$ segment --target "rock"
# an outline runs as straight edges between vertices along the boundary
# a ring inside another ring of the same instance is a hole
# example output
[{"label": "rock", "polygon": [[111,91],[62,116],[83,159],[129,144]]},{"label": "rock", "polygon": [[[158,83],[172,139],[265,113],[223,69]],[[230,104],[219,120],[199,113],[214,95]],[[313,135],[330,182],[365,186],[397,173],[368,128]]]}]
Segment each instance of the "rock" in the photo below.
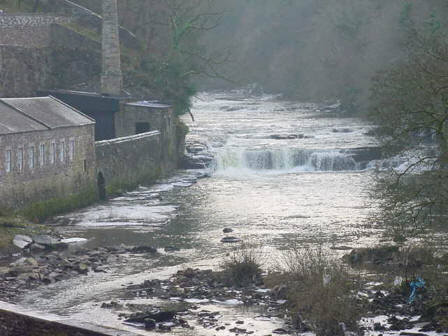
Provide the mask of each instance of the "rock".
[{"label": "rock", "polygon": [[391,323],[390,330],[394,330],[396,331],[401,330],[410,329],[414,327],[414,323],[413,323],[406,319],[399,319],[394,316],[393,316],[388,319],[388,323]]},{"label": "rock", "polygon": [[231,332],[237,334],[246,334],[246,329],[238,328],[236,327],[228,330]]},{"label": "rock", "polygon": [[63,243],[72,244],[82,244],[87,242],[87,239],[83,238],[64,238],[66,239],[61,239],[62,244]]},{"label": "rock", "polygon": [[109,302],[111,303],[105,303],[107,302],[102,303],[101,308],[106,309],[117,309],[122,308],[122,304],[121,306],[118,302],[114,301]]},{"label": "rock", "polygon": [[157,253],[157,249],[153,247],[149,246],[138,246],[130,249],[129,252],[139,254],[149,253],[153,254]]},{"label": "rock", "polygon": [[40,278],[39,274],[34,272],[28,272],[26,273],[22,273],[18,275],[16,279],[19,280],[39,280]]},{"label": "rock", "polygon": [[348,128],[343,128],[339,129],[333,129],[332,131],[335,133],[349,133],[353,132],[353,130]]},{"label": "rock", "polygon": [[155,329],[157,325],[156,326],[156,321],[154,319],[150,318],[145,318],[144,321],[144,325],[146,330],[153,330]]},{"label": "rock", "polygon": [[386,329],[385,326],[384,327],[381,323],[377,322],[375,322],[373,327],[374,331],[384,331]]},{"label": "rock", "polygon": [[52,237],[48,235],[37,235],[32,237],[35,243],[41,245],[42,245],[49,249],[64,249],[68,247],[69,246],[65,243],[61,242],[59,239]]},{"label": "rock", "polygon": [[209,155],[197,155],[187,154],[182,157],[180,161],[180,168],[185,169],[202,169],[206,168],[210,166],[214,159],[213,156]]},{"label": "rock", "polygon": [[13,244],[21,249],[23,249],[27,247],[33,243],[33,239],[31,237],[24,235],[16,235],[13,240]]},{"label": "rock", "polygon": [[93,271],[97,273],[107,273],[106,267],[104,266],[97,266],[93,268]]},{"label": "rock", "polygon": [[173,252],[180,251],[180,249],[176,247],[172,246],[166,246],[165,248],[164,246],[164,251],[167,252]]},{"label": "rock", "polygon": [[223,231],[223,233],[229,233],[233,232],[233,229],[229,228],[224,228]]},{"label": "rock", "polygon": [[36,252],[42,251],[46,249],[47,248],[43,245],[34,243],[30,245],[30,247],[31,251]]},{"label": "rock", "polygon": [[14,267],[21,266],[29,266],[36,267],[38,266],[38,262],[33,258],[27,258],[23,257],[18,260],[10,264],[10,265]]},{"label": "rock", "polygon": [[236,237],[228,236],[221,239],[222,244],[223,243],[236,243],[241,241],[242,240]]},{"label": "rock", "polygon": [[282,328],[278,328],[274,330],[273,329],[272,333],[277,334],[286,334],[288,333],[287,330],[286,330]]},{"label": "rock", "polygon": [[240,321],[236,321],[235,323],[240,325],[245,323],[243,322],[245,321],[238,320]]},{"label": "rock", "polygon": [[428,336],[430,335],[422,333],[406,332],[402,332],[401,331],[400,336]]}]

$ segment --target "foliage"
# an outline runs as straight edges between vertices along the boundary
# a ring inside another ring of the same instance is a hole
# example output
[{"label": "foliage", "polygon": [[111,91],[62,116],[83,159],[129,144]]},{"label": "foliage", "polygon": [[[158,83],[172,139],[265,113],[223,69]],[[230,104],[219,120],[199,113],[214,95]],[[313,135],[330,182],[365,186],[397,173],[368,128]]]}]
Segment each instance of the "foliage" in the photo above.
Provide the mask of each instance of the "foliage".
[{"label": "foliage", "polygon": [[359,285],[357,280],[352,277],[347,270],[340,262],[332,260],[325,256],[322,248],[303,250],[296,249],[288,253],[285,260],[286,268],[286,285],[288,289],[288,301],[290,305],[290,313],[297,327],[305,323],[319,336],[345,335],[341,326],[341,321],[350,330],[357,331],[357,322],[363,313],[363,307],[356,297]]},{"label": "foliage", "polygon": [[[225,55],[211,54],[201,45],[201,39],[203,35],[217,26],[221,14],[213,10],[214,1],[206,0],[169,0],[163,2],[152,0],[139,7],[132,7],[132,1],[126,1],[127,5],[122,5],[123,20],[131,27],[136,24],[135,30],[143,42],[144,46],[142,53],[135,66],[129,68],[125,79],[128,87],[146,87],[158,99],[171,103],[177,115],[183,114],[190,111],[190,98],[197,92],[193,83],[193,78],[199,76],[219,76],[213,66],[225,61]],[[138,22],[129,22],[130,18],[136,18]],[[136,13],[135,8],[140,9],[142,13]]]},{"label": "foliage", "polygon": [[59,214],[68,212],[75,209],[87,206],[97,201],[98,197],[95,187],[90,187],[79,193],[70,195],[65,197],[55,198],[40,202],[36,202],[19,211],[19,214],[24,216],[26,218],[35,222],[42,222],[46,219]]},{"label": "foliage", "polygon": [[255,249],[254,245],[243,243],[228,256],[227,260],[225,260],[222,266],[223,270],[223,275],[226,281],[232,285],[241,286],[241,287],[256,283],[260,280],[261,272],[261,268],[260,257]]},{"label": "foliage", "polygon": [[370,115],[372,120],[379,125],[378,136],[382,143],[385,151],[389,155],[398,154],[408,150],[410,154],[403,169],[380,175],[374,195],[379,201],[376,219],[390,228],[395,239],[402,240],[423,233],[425,229],[433,225],[446,226],[448,222],[448,47],[447,35],[433,15],[420,28],[410,20],[404,20],[407,31],[407,56],[389,69],[380,73],[376,76],[372,90]]}]

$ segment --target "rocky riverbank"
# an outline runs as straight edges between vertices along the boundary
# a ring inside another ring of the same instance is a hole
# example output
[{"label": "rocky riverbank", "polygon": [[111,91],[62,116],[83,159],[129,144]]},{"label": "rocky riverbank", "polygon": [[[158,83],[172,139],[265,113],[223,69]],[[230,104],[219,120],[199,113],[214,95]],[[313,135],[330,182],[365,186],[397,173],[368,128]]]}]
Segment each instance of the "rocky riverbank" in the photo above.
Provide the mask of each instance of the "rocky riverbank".
[{"label": "rocky riverbank", "polygon": [[[296,284],[285,277],[266,273],[254,275],[245,285],[236,285],[225,270],[213,270],[188,268],[176,272],[167,278],[147,280],[137,284],[128,284],[111,300],[105,300],[100,307],[112,313],[124,324],[136,328],[159,332],[180,332],[197,328],[212,331],[217,335],[251,335],[263,330],[266,335],[310,333],[317,327],[295,310]],[[354,302],[363,308],[363,316],[357,330],[345,331],[345,324],[341,321],[340,335],[413,335],[423,336],[444,335],[448,333],[446,293],[440,291],[434,278],[426,278],[426,285],[416,290],[415,297],[411,303],[410,296],[412,291],[410,282],[383,271],[391,265],[398,265],[401,257],[399,249],[387,247],[386,248],[353,250],[344,259],[353,267],[382,266],[382,271],[363,277],[357,293],[353,293]],[[48,235],[24,236],[17,235],[14,240],[15,245],[22,250],[3,260],[0,267],[0,300],[14,302],[32,289],[96,272],[111,272],[110,266],[122,263],[131,255],[140,254],[155,258],[158,252],[151,246],[83,248],[81,239],[65,239]],[[240,309],[251,310],[252,316],[229,320],[227,316],[229,309]],[[261,329],[257,323],[262,321],[268,323]],[[419,263],[414,259],[416,267],[422,266],[423,261]],[[424,255],[421,250],[417,255]]]},{"label": "rocky riverbank", "polygon": [[17,235],[14,240],[18,250],[14,253],[3,256],[0,262],[0,300],[14,303],[17,297],[24,294],[31,289],[76,277],[86,275],[90,272],[109,272],[109,266],[119,262],[129,254],[148,254],[153,255],[158,252],[155,248],[146,246],[124,247],[99,247],[95,249],[86,249],[81,246],[85,239],[79,238],[62,239],[58,237],[46,235],[31,236]]}]

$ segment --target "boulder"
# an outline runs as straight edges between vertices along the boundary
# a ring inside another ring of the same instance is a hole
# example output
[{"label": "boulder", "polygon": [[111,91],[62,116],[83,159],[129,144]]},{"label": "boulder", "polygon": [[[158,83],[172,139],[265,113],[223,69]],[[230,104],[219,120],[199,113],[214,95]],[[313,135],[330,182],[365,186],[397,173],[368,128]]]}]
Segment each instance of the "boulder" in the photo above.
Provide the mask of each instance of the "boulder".
[{"label": "boulder", "polygon": [[129,249],[129,252],[139,254],[149,253],[153,254],[157,253],[157,249],[153,247],[149,246],[138,246]]},{"label": "boulder", "polygon": [[48,249],[63,249],[68,247],[69,246],[65,243],[61,242],[61,240],[57,238],[49,236],[50,235],[37,235],[32,237],[35,243],[41,245],[45,246]]},{"label": "boulder", "polygon": [[13,244],[21,249],[23,249],[27,247],[33,243],[33,239],[31,237],[24,235],[16,235],[13,240]]},{"label": "boulder", "polygon": [[241,239],[236,237],[228,236],[221,239],[222,244],[223,243],[236,243],[241,241]]}]

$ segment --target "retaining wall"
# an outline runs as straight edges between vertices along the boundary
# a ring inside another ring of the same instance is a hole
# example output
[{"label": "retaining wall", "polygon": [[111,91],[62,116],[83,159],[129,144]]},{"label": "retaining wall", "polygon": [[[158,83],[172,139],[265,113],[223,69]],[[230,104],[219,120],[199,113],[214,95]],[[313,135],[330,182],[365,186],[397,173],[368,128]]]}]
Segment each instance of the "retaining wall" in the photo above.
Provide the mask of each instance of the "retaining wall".
[{"label": "retaining wall", "polygon": [[59,336],[138,336],[134,333],[124,331],[120,331],[108,328],[102,327],[79,321],[66,319],[53,315],[45,315],[29,311],[14,305],[0,301],[0,335],[5,336]]},{"label": "retaining wall", "polygon": [[134,187],[141,183],[149,183],[154,181],[162,174],[161,161],[161,139],[159,131],[153,131],[137,135],[96,142],[96,150],[97,170],[98,174],[102,174],[104,178],[106,190],[108,194],[115,193],[125,189]]}]

